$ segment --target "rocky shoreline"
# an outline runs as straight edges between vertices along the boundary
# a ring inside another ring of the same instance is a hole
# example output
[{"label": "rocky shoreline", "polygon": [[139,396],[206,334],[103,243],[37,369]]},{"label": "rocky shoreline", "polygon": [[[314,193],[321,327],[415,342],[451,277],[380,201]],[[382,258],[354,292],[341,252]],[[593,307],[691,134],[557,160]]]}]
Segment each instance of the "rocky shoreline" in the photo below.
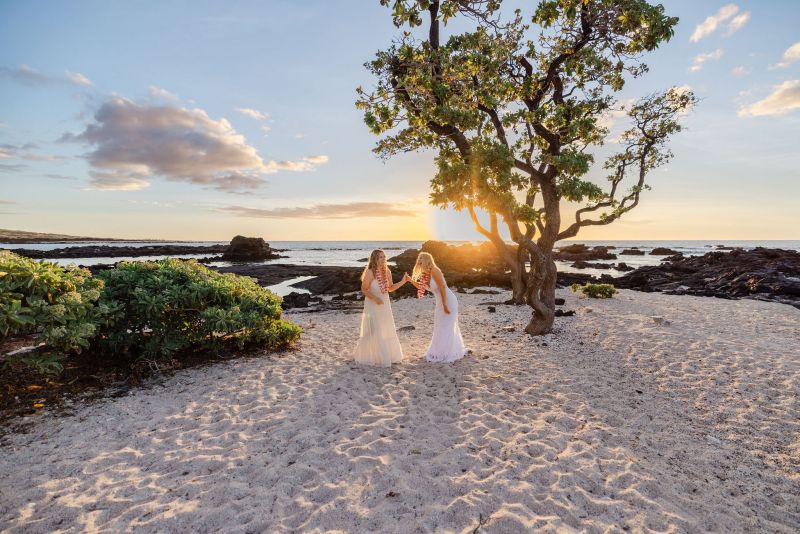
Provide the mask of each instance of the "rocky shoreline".
[{"label": "rocky shoreline", "polygon": [[[700,256],[685,257],[679,254],[668,256],[658,266],[643,266],[616,278],[604,273],[599,277],[584,273],[558,272],[557,285],[563,287],[578,283],[609,283],[618,288],[649,292],[663,292],[667,294],[706,296],[728,299],[747,298],[784,303],[800,308],[800,253],[792,250],[759,248],[750,250],[713,251]],[[218,270],[255,277],[263,285],[273,285],[299,277],[314,277],[292,285],[311,294],[292,293],[284,299],[288,307],[304,307],[325,301],[323,297],[334,296],[337,301],[358,300],[358,295],[349,296],[359,291],[362,268],[303,265],[235,264]],[[480,287],[511,288],[506,268],[489,244],[453,246],[438,242],[426,242],[421,248],[434,254],[451,287],[461,292]],[[395,274],[412,271],[418,250],[410,249],[388,259],[396,265]],[[568,253],[577,263],[608,254],[608,247],[596,247],[581,254],[574,248]],[[394,298],[410,297],[416,294],[409,285],[392,294]],[[628,267],[623,262],[611,268]]]},{"label": "rocky shoreline", "polygon": [[[784,303],[800,308],[800,252],[792,250],[759,248],[747,250],[721,246],[701,256],[684,256],[669,248],[654,248],[648,255],[664,256],[661,264],[634,269],[622,261],[611,263],[606,261],[646,253],[634,247],[618,250],[613,246],[588,246],[581,244],[569,244],[560,248],[555,255],[556,260],[571,262],[573,268],[613,269],[627,273],[617,277],[606,274],[595,276],[585,273],[558,272],[557,284],[560,288],[579,283],[609,283],[618,288],[683,295],[709,296],[728,299],[747,298]],[[259,262],[282,257],[262,239],[238,236],[228,245],[156,245],[139,247],[127,246],[91,245],[55,249],[50,251],[17,249],[11,251],[31,258],[134,257],[167,255],[210,254],[202,262],[232,260],[232,265],[216,268],[221,272],[232,273],[253,277],[263,286],[271,286],[302,277],[309,278],[291,285],[306,292],[295,292],[285,297],[285,307],[304,307],[325,303],[332,306],[358,300],[362,267],[347,267],[261,263]],[[461,292],[480,287],[511,288],[506,266],[491,243],[454,245],[428,240],[420,250],[432,253],[443,270],[451,287]],[[396,274],[411,272],[419,250],[409,249],[389,258],[394,264]],[[392,295],[396,298],[412,297],[416,292],[408,284]],[[93,272],[111,266],[91,266]]]},{"label": "rocky shoreline", "polygon": [[176,256],[192,254],[223,254],[229,245],[162,245],[135,246],[123,245],[118,246],[112,245],[86,245],[58,248],[50,250],[24,249],[8,249],[13,253],[34,259],[88,258],[108,257],[115,258],[153,256]]}]

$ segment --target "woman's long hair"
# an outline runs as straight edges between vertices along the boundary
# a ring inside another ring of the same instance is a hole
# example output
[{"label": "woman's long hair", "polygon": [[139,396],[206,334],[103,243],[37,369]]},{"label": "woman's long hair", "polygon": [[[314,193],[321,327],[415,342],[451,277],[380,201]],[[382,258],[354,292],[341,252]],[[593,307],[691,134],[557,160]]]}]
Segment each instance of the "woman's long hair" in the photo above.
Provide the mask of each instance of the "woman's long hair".
[{"label": "woman's long hair", "polygon": [[[367,272],[371,270],[373,274],[373,276],[377,278],[378,274],[378,258],[380,254],[385,254],[383,250],[379,249],[374,249],[371,253],[369,257],[368,263],[365,269],[362,273],[361,278],[362,282],[365,279]],[[388,265],[383,266],[388,270]]]},{"label": "woman's long hair", "polygon": [[424,272],[430,274],[430,273],[436,266],[433,256],[429,253],[425,252],[419,252],[416,263],[412,272],[412,277],[415,281],[419,281]]}]

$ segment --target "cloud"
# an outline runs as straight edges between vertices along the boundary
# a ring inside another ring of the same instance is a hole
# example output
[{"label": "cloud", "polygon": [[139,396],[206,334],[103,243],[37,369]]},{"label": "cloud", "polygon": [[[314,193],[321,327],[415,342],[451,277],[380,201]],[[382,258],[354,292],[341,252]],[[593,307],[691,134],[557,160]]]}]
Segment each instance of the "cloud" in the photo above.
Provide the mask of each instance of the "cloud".
[{"label": "cloud", "polygon": [[75,180],[75,178],[73,177],[59,174],[51,173],[47,173],[49,174],[45,174],[41,175],[43,176],[50,179],[61,180]]},{"label": "cloud", "polygon": [[19,68],[14,69],[6,67],[0,67],[0,78],[6,78],[31,87],[67,82],[71,84],[86,87],[94,86],[90,79],[81,73],[66,71],[63,77],[55,77],[46,75],[22,63]]},{"label": "cloud", "polygon": [[0,163],[0,172],[7,173],[19,172],[24,170],[28,167],[26,165],[18,164],[4,164]]},{"label": "cloud", "polygon": [[738,115],[742,117],[771,116],[780,116],[800,107],[800,80],[788,80],[779,85],[774,87],[774,91],[769,95],[763,99],[754,103],[739,109]]},{"label": "cloud", "polygon": [[748,75],[750,72],[750,70],[742,66],[738,66],[731,70],[731,74],[736,77],[742,77]]},{"label": "cloud", "polygon": [[120,171],[112,172],[104,172],[92,171],[89,185],[85,190],[108,191],[134,191],[143,189],[150,186],[150,182],[142,177],[146,175],[129,172]]},{"label": "cloud", "polygon": [[306,137],[306,134],[304,133],[296,133],[294,136],[295,139],[301,139]]},{"label": "cloud", "polygon": [[266,168],[271,172],[275,172],[282,170],[300,172],[313,170],[318,166],[328,162],[328,156],[322,155],[304,157],[300,160],[296,161],[270,161],[266,164]]},{"label": "cloud", "polygon": [[214,121],[203,109],[138,103],[122,97],[113,97],[101,105],[90,124],[79,134],[63,134],[61,141],[83,143],[95,148],[86,156],[91,166],[90,189],[105,190],[137,190],[149,186],[152,177],[159,176],[167,180],[190,183],[226,192],[237,192],[256,189],[266,183],[265,175],[283,170],[294,171],[309,171],[328,160],[323,156],[310,156],[297,161],[263,161],[254,147],[223,118]]},{"label": "cloud", "polygon": [[800,41],[790,46],[784,53],[782,57],[782,61],[770,67],[771,69],[780,68],[786,68],[792,63],[796,61],[800,60]]},{"label": "cloud", "polygon": [[148,94],[152,97],[157,98],[161,98],[169,100],[178,100],[178,96],[165,89],[152,85],[148,87]]},{"label": "cloud", "polygon": [[688,70],[691,72],[697,72],[701,70],[703,66],[703,64],[710,60],[717,60],[721,58],[723,54],[723,49],[719,48],[711,52],[706,53],[702,53],[698,55],[693,58],[693,63]]},{"label": "cloud", "polygon": [[305,162],[306,161],[314,165],[320,165],[328,162],[329,160],[328,156],[324,155],[317,155],[315,156],[310,156],[303,158]]},{"label": "cloud", "polygon": [[0,67],[0,78],[6,78],[28,86],[39,86],[47,84],[51,80],[46,76],[24,64],[16,69],[10,69],[6,67]]},{"label": "cloud", "polygon": [[176,205],[181,203],[180,201],[172,202],[165,202],[154,200],[155,201],[135,200],[129,200],[130,203],[140,205],[144,205],[157,207],[162,208],[174,208]]},{"label": "cloud", "polygon": [[[690,38],[690,42],[696,42],[709,35],[715,32],[722,23],[735,15],[739,12],[739,7],[734,4],[727,4],[719,9],[715,14],[708,17],[701,23],[696,26],[694,31]],[[742,25],[748,21],[745,19]]]},{"label": "cloud", "polygon": [[57,161],[65,159],[63,156],[53,155],[49,155],[30,153],[25,153],[20,156],[23,159],[30,161]]},{"label": "cloud", "polygon": [[750,20],[751,16],[750,12],[745,12],[738,15],[731,20],[727,26],[724,36],[729,36],[739,30]]},{"label": "cloud", "polygon": [[371,202],[354,202],[341,204],[318,204],[307,207],[275,208],[271,209],[250,208],[239,206],[230,206],[213,209],[215,211],[232,214],[241,217],[277,219],[334,219],[400,217],[413,217],[419,215],[419,210],[406,205],[399,205],[395,203]]},{"label": "cloud", "polygon": [[[28,151],[39,147],[34,143],[26,143],[20,146],[9,144],[0,144],[0,160],[7,159],[22,159],[30,161],[56,161],[66,159],[62,156],[38,154]],[[29,152],[20,152],[24,150]]]},{"label": "cloud", "polygon": [[92,81],[82,73],[72,72],[67,70],[65,73],[65,76],[68,81],[76,85],[85,86],[89,87],[94,85]]},{"label": "cloud", "polygon": [[18,203],[14,201],[0,200],[0,205],[14,205],[18,204]]},{"label": "cloud", "polygon": [[268,119],[270,114],[264,113],[255,109],[251,108],[236,108],[236,111],[255,120],[259,121],[263,121]]}]

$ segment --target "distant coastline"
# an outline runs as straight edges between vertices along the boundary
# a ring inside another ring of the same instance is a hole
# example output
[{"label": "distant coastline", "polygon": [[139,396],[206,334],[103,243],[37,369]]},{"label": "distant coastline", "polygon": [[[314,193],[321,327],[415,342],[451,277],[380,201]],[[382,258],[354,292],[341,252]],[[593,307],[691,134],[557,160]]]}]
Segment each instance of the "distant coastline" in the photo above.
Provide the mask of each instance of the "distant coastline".
[{"label": "distant coastline", "polygon": [[33,232],[16,230],[0,229],[0,242],[10,244],[60,243],[79,242],[161,242],[167,240],[151,239],[128,239],[108,238],[77,236],[62,234]]}]

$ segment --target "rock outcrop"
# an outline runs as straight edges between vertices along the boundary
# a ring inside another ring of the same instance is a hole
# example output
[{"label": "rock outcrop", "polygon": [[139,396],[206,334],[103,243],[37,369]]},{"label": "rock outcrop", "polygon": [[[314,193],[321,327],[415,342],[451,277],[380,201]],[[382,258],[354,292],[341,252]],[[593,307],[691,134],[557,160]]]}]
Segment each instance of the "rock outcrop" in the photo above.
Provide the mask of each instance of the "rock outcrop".
[{"label": "rock outcrop", "polygon": [[234,261],[261,261],[271,259],[279,258],[280,256],[274,252],[264,240],[263,238],[246,237],[238,235],[232,239],[229,246],[225,250],[222,257],[223,260]]},{"label": "rock outcrop", "polygon": [[659,266],[645,266],[614,280],[615,287],[647,291],[662,291],[672,294],[681,294],[730,298],[740,298],[744,297],[785,303],[800,308],[800,252],[790,250],[758,248],[748,251],[737,249],[727,252],[709,252],[704,255],[691,257],[673,256]]}]

